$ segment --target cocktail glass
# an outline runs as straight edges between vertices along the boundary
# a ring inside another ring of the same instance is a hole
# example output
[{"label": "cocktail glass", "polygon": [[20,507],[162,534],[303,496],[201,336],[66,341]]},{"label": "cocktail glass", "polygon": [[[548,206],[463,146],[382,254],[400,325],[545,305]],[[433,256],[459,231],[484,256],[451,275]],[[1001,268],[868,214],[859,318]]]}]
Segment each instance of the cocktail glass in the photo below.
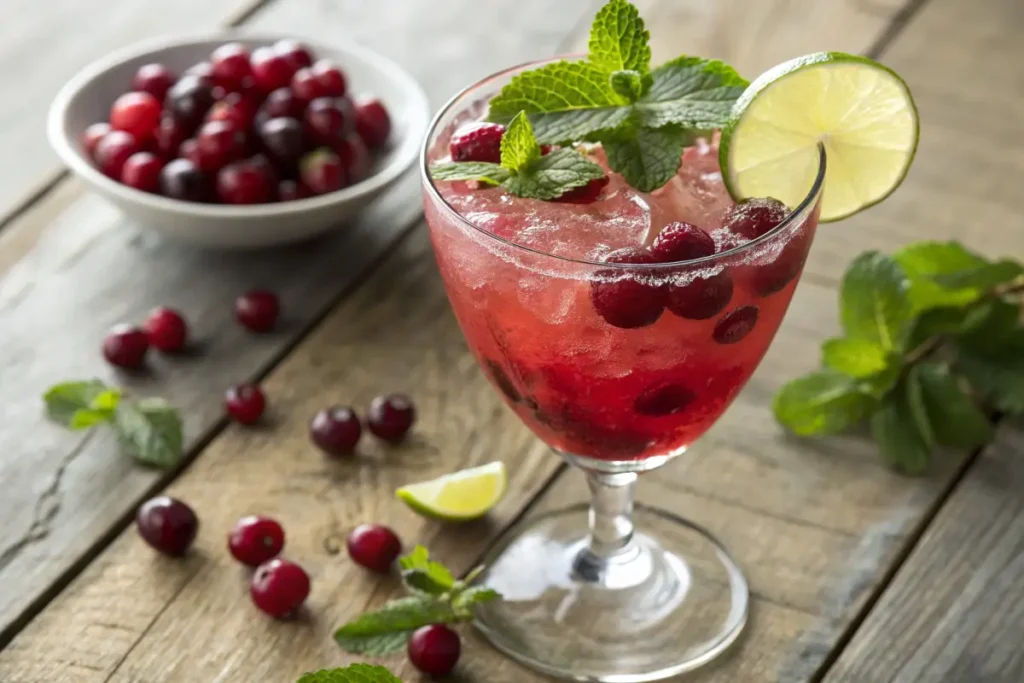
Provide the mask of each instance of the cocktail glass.
[{"label": "cocktail glass", "polygon": [[[721,227],[721,215],[732,203],[721,181],[714,148],[704,141],[686,150],[680,176],[650,195],[637,193],[614,174],[602,200],[588,206],[514,198],[499,188],[482,190],[465,183],[434,183],[428,164],[445,156],[452,131],[460,124],[480,118],[489,99],[518,72],[541,65],[540,61],[500,72],[462,91],[438,113],[427,136],[422,162],[426,217],[445,289],[470,348],[493,385],[527,426],[587,478],[592,502],[536,516],[506,534],[489,554],[479,581],[500,591],[505,598],[479,607],[475,624],[496,647],[518,661],[547,674],[573,680],[623,683],[658,680],[691,670],[713,659],[738,637],[746,621],[749,591],[743,573],[721,544],[708,530],[667,510],[633,504],[638,473],[651,471],[680,455],[717,420],[751,376],[769,346],[788,307],[815,230],[825,167],[824,151],[803,201],[771,231],[746,242]],[[699,223],[715,236],[719,252],[709,257],[671,264],[613,264],[599,261],[601,255],[632,241],[639,246],[670,219]],[[687,317],[666,311],[653,323],[630,328],[611,324],[595,309],[595,291],[610,287],[659,288],[691,300]],[[724,297],[728,304],[701,309],[701,298]]]}]

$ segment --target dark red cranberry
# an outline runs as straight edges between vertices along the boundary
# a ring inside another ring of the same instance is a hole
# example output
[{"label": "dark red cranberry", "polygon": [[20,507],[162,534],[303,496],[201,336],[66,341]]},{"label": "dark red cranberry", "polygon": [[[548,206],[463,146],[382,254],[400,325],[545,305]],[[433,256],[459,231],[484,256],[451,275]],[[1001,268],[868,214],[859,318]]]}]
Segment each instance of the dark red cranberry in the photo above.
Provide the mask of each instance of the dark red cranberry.
[{"label": "dark red cranberry", "polygon": [[657,236],[651,246],[651,251],[657,261],[664,263],[692,260],[709,256],[715,253],[716,247],[714,240],[709,234],[700,228],[691,224],[683,222],[674,222],[665,226]]},{"label": "dark red cranberry", "polygon": [[347,547],[350,557],[358,564],[369,570],[383,574],[389,573],[393,563],[398,557],[402,549],[400,540],[393,530],[385,526],[370,524],[364,524],[357,527],[352,531],[347,540]]},{"label": "dark red cranberry", "polygon": [[[782,290],[791,282],[799,276],[802,270],[810,248],[814,230],[814,223],[806,222],[793,233],[785,236],[787,241],[774,261],[766,264],[753,266],[753,273],[751,277],[751,283],[754,290],[761,296],[768,296]],[[770,239],[784,239],[782,235]]]},{"label": "dark red cranberry", "polygon": [[269,120],[262,124],[259,131],[260,139],[264,148],[278,163],[287,168],[291,168],[295,166],[305,150],[305,138],[301,124],[294,118],[278,117]]},{"label": "dark red cranberry", "polygon": [[355,127],[356,131],[370,149],[379,149],[385,145],[391,132],[391,121],[387,110],[381,101],[375,98],[359,100],[354,106],[355,118]]},{"label": "dark red cranberry", "polygon": [[[211,185],[208,177],[188,158],[178,158],[165,165],[160,176],[160,187],[163,194],[172,198],[196,202],[207,202],[211,195]],[[183,147],[191,141],[183,142]]]},{"label": "dark red cranberry", "polygon": [[310,102],[305,112],[304,121],[307,132],[314,143],[327,146],[331,145],[337,140],[344,136],[347,125],[343,112],[334,98],[320,97]]},{"label": "dark red cranberry", "polygon": [[266,203],[273,199],[276,186],[276,181],[261,164],[253,163],[248,160],[243,160],[228,164],[217,172],[216,183],[217,196],[223,203],[240,205]]},{"label": "dark red cranberry", "polygon": [[157,63],[152,63],[141,66],[133,78],[131,90],[141,92],[147,92],[159,101],[163,101],[167,92],[172,86],[176,79],[175,75],[164,65]]},{"label": "dark red cranberry", "polygon": [[246,516],[239,520],[228,537],[228,544],[229,550],[234,558],[245,565],[255,567],[278,556],[284,547],[285,541],[285,534],[283,528],[276,520],[261,516]]},{"label": "dark red cranberry", "polygon": [[720,344],[734,344],[746,337],[755,326],[758,320],[759,310],[757,306],[747,305],[733,310],[717,322],[713,334],[713,339]]},{"label": "dark red cranberry", "polygon": [[194,511],[184,502],[168,496],[159,496],[146,501],[136,512],[136,524],[141,537],[152,547],[162,553],[173,556],[183,555],[191,546],[197,534],[199,523]]},{"label": "dark red cranberry", "polygon": [[354,411],[350,407],[334,406],[318,412],[311,421],[310,432],[312,441],[323,451],[333,456],[343,456],[351,454],[354,450],[360,438],[362,430],[360,422]]},{"label": "dark red cranberry", "polygon": [[176,310],[166,307],[159,307],[150,312],[144,324],[144,330],[150,345],[164,352],[176,352],[182,350],[187,343],[188,331],[187,325],[182,315]]},{"label": "dark red cranberry", "polygon": [[401,441],[410,430],[415,420],[415,409],[411,400],[403,394],[392,394],[374,398],[369,407],[366,418],[367,425],[370,431],[379,438],[393,443]]},{"label": "dark red cranberry", "polygon": [[283,58],[296,70],[305,67],[311,66],[313,62],[313,57],[311,51],[304,45],[298,41],[286,39],[283,39],[276,42],[273,46],[274,52]]},{"label": "dark red cranberry", "polygon": [[210,173],[215,172],[227,164],[240,159],[245,151],[245,137],[243,132],[233,124],[225,121],[213,121],[204,124],[200,129],[197,136],[198,150],[201,170]]},{"label": "dark red cranberry", "polygon": [[102,349],[105,359],[111,364],[121,368],[136,369],[143,365],[149,346],[147,335],[139,328],[125,324],[120,324],[111,329],[103,340]]},{"label": "dark red cranberry", "polygon": [[763,235],[770,231],[785,219],[789,212],[786,206],[781,202],[773,198],[752,198],[741,202],[726,210],[723,221],[724,227],[734,233],[750,239],[754,239]]},{"label": "dark red cranberry", "polygon": [[150,138],[159,123],[161,112],[161,102],[147,92],[129,92],[118,97],[111,108],[110,117],[110,124],[114,129],[126,131],[139,140],[146,140]]},{"label": "dark red cranberry", "polygon": [[254,603],[260,610],[277,619],[284,619],[293,616],[302,605],[310,593],[311,585],[308,574],[297,564],[279,558],[275,558],[259,566],[254,573],[250,585],[250,594]]},{"label": "dark red cranberry", "polygon": [[[653,324],[662,314],[665,304],[664,288],[644,281],[652,276],[650,270],[617,268],[598,271],[591,285],[590,295],[592,303],[597,313],[610,324],[616,327],[628,329],[643,327]],[[654,263],[655,259],[649,251],[637,248],[629,247],[612,252],[603,260],[609,263],[634,264]]]},{"label": "dark red cranberry", "polygon": [[262,415],[266,404],[264,394],[258,386],[246,382],[229,388],[225,395],[225,405],[228,412],[239,424],[249,425],[256,423]]},{"label": "dark red cranberry", "polygon": [[572,189],[555,199],[554,201],[565,203],[578,204],[588,204],[594,202],[599,198],[600,194],[611,180],[607,176],[589,181],[586,185]]},{"label": "dark red cranberry", "polygon": [[505,127],[499,124],[484,122],[473,122],[462,126],[451,136],[449,148],[452,160],[456,162],[466,162],[471,161],[495,163],[500,163],[500,146]]},{"label": "dark red cranberry", "polygon": [[212,84],[213,74],[213,65],[208,61],[201,61],[191,66],[184,72],[183,76],[193,76],[198,77]]},{"label": "dark red cranberry", "polygon": [[214,83],[230,91],[241,86],[244,81],[251,76],[252,71],[249,60],[248,50],[241,43],[234,42],[221,45],[215,49],[211,56],[212,72]]},{"label": "dark red cranberry", "polygon": [[188,128],[193,128],[200,123],[214,102],[212,87],[209,81],[200,76],[192,74],[184,76],[172,86],[165,97],[164,106],[165,111],[169,112]]},{"label": "dark red cranberry", "polygon": [[224,121],[231,124],[239,131],[244,131],[251,126],[256,112],[256,106],[252,100],[237,92],[227,93],[224,98],[214,103],[206,116],[206,121]]},{"label": "dark red cranberry", "polygon": [[127,159],[122,167],[121,182],[126,185],[145,192],[156,193],[160,191],[160,176],[164,163],[160,158],[149,152],[137,152]]},{"label": "dark red cranberry", "polygon": [[198,145],[198,141],[194,138],[189,138],[182,142],[181,146],[179,147],[178,156],[191,162],[198,168],[200,163],[200,158]]},{"label": "dark red cranberry", "polygon": [[288,88],[279,88],[268,95],[261,108],[262,118],[268,119],[280,117],[286,117],[302,119],[306,102],[301,100]]},{"label": "dark red cranberry", "polygon": [[461,651],[461,642],[457,633],[443,624],[435,624],[422,627],[413,632],[407,644],[407,656],[414,667],[423,673],[436,678],[448,675],[455,667],[459,659]]},{"label": "dark red cranberry", "polygon": [[120,180],[121,175],[124,165],[130,156],[142,150],[141,146],[135,137],[128,132],[117,130],[113,130],[98,141],[94,151],[94,159],[100,170],[106,175],[116,180]]},{"label": "dark red cranberry", "polygon": [[154,132],[154,138],[153,142],[155,151],[167,161],[176,157],[182,144],[188,137],[188,128],[171,115],[164,113],[157,128]]},{"label": "dark red cranberry", "polygon": [[670,285],[667,289],[666,307],[674,314],[687,319],[704,320],[712,318],[724,309],[732,298],[734,288],[733,279],[727,271],[708,277],[697,276],[689,283],[682,285]]},{"label": "dark red cranberry", "polygon": [[290,88],[295,97],[302,102],[308,103],[315,99],[328,96],[317,77],[310,68],[300,68],[292,77]]},{"label": "dark red cranberry", "polygon": [[350,135],[336,141],[332,146],[340,161],[348,184],[353,184],[362,180],[369,175],[371,166],[371,156],[361,138],[356,135]]},{"label": "dark red cranberry", "polygon": [[679,412],[688,406],[696,397],[692,391],[680,384],[657,384],[646,389],[637,397],[634,403],[634,408],[636,412],[646,416],[659,417],[671,415]]},{"label": "dark red cranberry", "polygon": [[320,90],[325,96],[336,97],[342,97],[346,95],[347,87],[347,80],[344,74],[338,66],[329,60],[321,59],[316,62],[311,68],[311,72],[318,82],[320,86]]},{"label": "dark red cranberry", "polygon": [[98,142],[112,130],[109,124],[105,122],[97,122],[87,127],[83,135],[82,140],[84,146],[87,154],[90,158],[94,158],[94,153]]},{"label": "dark red cranberry", "polygon": [[346,186],[348,182],[341,160],[337,154],[329,149],[321,148],[305,155],[300,162],[300,180],[315,194],[324,194],[338,190]]},{"label": "dark red cranberry", "polygon": [[269,47],[261,47],[253,51],[250,59],[253,78],[256,84],[263,92],[268,93],[279,88],[288,86],[295,70],[289,61]]},{"label": "dark red cranberry", "polygon": [[256,332],[267,332],[274,328],[278,319],[280,307],[277,296],[266,290],[252,290],[238,297],[235,302],[235,314],[238,321],[247,328]]},{"label": "dark red cranberry", "polygon": [[290,201],[307,198],[313,196],[311,191],[303,183],[287,179],[279,182],[277,191],[278,201]]}]

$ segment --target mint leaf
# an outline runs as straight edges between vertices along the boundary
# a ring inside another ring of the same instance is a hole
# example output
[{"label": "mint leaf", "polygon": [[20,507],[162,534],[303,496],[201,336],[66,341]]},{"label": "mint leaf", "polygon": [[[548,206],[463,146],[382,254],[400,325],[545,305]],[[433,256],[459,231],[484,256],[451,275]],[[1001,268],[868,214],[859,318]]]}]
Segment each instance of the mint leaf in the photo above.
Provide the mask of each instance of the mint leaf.
[{"label": "mint leaf", "polygon": [[430,165],[430,172],[432,177],[437,180],[450,181],[466,181],[475,180],[484,182],[494,185],[499,185],[510,177],[511,173],[500,165],[486,162],[450,162],[446,163],[438,163]]},{"label": "mint leaf", "polygon": [[[912,349],[916,348],[933,337],[943,335],[955,335],[962,332],[967,324],[967,315],[962,308],[946,307],[940,307],[927,310],[920,314],[913,324],[908,341],[907,348]],[[912,296],[914,289],[912,284],[911,291]]]},{"label": "mint leaf", "polygon": [[352,653],[380,656],[397,652],[404,648],[411,632],[423,626],[438,623],[450,623],[460,620],[447,602],[424,596],[411,596],[388,602],[378,610],[365,613],[339,628],[334,634],[334,638],[342,648]]},{"label": "mint leaf", "polygon": [[183,453],[183,432],[182,421],[176,410],[161,399],[151,398],[134,403],[125,401],[118,405],[113,416],[113,426],[120,440],[129,454],[141,462],[163,468],[170,468],[178,463]]},{"label": "mint leaf", "polygon": [[907,295],[908,282],[900,266],[892,259],[877,252],[866,252],[857,257],[847,269],[842,282],[840,297],[842,323],[848,337],[876,342],[886,351],[903,351],[913,311]]},{"label": "mint leaf", "polygon": [[990,400],[1001,410],[1014,414],[1024,413],[1024,331],[1019,331],[1007,339],[1000,348],[984,350],[974,349],[963,344],[958,344],[958,352],[955,367],[970,383],[974,389]]},{"label": "mint leaf", "polygon": [[863,339],[835,338],[825,341],[822,347],[823,355],[823,364],[832,369],[854,378],[866,378],[881,372],[889,366],[891,359],[890,355],[875,342]]},{"label": "mint leaf", "polygon": [[1015,338],[1022,331],[1021,316],[1021,307],[1019,303],[997,299],[993,299],[973,308],[964,319],[960,342],[964,346],[985,353],[1000,354],[1002,348],[1013,343]]},{"label": "mint leaf", "polygon": [[525,113],[520,111],[511,121],[501,139],[500,145],[501,153],[501,166],[515,174],[522,172],[529,164],[541,157],[540,147],[535,138],[529,121]]},{"label": "mint leaf", "polygon": [[522,172],[512,176],[503,183],[503,187],[517,196],[541,199],[554,199],[572,189],[585,185],[591,181],[606,176],[605,170],[573,149],[563,148],[551,152],[535,160]]},{"label": "mint leaf", "polygon": [[726,124],[730,116],[733,105],[749,84],[733,68],[718,60],[707,60],[696,57],[681,56],[662,65],[651,72],[652,83],[648,91],[635,106],[641,126],[656,129],[670,122],[689,128],[704,129],[720,128]]},{"label": "mint leaf", "polygon": [[621,132],[617,131],[601,138],[611,168],[622,175],[630,185],[644,192],[650,192],[662,186],[675,176],[680,166],[683,143],[682,131],[678,126],[671,125],[656,129],[641,128]]},{"label": "mint leaf", "polygon": [[499,599],[502,597],[500,593],[493,589],[483,586],[473,586],[465,589],[456,594],[453,599],[453,608],[458,612],[466,614],[468,619],[472,617],[472,609],[475,605]]},{"label": "mint leaf", "polygon": [[626,0],[611,0],[598,12],[591,26],[588,48],[589,52],[588,57],[591,64],[608,72],[623,70],[631,70],[643,73],[649,70],[651,58],[649,43],[650,36],[636,7]]},{"label": "mint leaf", "polygon": [[410,554],[399,559],[399,564],[404,582],[413,589],[431,595],[441,595],[450,591],[455,587],[456,580],[447,567],[429,559],[429,553],[425,547],[417,545]]},{"label": "mint leaf", "polygon": [[1024,274],[1024,265],[1008,260],[1002,260],[995,263],[985,264],[973,270],[941,275],[935,278],[938,283],[946,288],[955,289],[971,288],[982,289],[987,289],[1013,281]]},{"label": "mint leaf", "polygon": [[403,683],[384,667],[358,663],[346,667],[307,673],[300,677],[296,683]]},{"label": "mint leaf", "polygon": [[75,429],[85,428],[110,419],[110,414],[122,395],[119,390],[107,387],[101,380],[89,380],[63,383],[51,387],[43,396],[49,418],[65,426]]},{"label": "mint leaf", "polygon": [[958,242],[923,241],[911,244],[893,254],[893,258],[910,278],[921,277],[933,278],[937,276],[958,273],[964,271],[972,271],[987,264],[986,260],[970,251]]},{"label": "mint leaf", "polygon": [[908,474],[921,474],[926,470],[930,457],[931,451],[918,429],[907,402],[906,392],[898,390],[890,394],[871,418],[870,425],[872,434],[879,446],[884,459],[896,469]]},{"label": "mint leaf", "polygon": [[837,433],[859,422],[865,415],[873,402],[872,398],[861,391],[855,380],[835,371],[823,370],[792,381],[783,386],[773,400],[773,409],[777,420],[791,431],[799,435],[813,435]]},{"label": "mint leaf", "polygon": [[639,72],[631,70],[620,70],[612,73],[610,77],[610,82],[613,90],[619,95],[630,102],[635,102],[643,95],[645,87],[645,83],[642,76]]},{"label": "mint leaf", "polygon": [[910,367],[904,386],[909,413],[915,424],[918,432],[930,451],[935,445],[935,436],[928,410],[925,404],[924,391],[920,378],[921,366],[917,365]]},{"label": "mint leaf", "polygon": [[925,362],[915,368],[915,375],[921,387],[924,402],[937,442],[946,446],[964,448],[979,446],[989,439],[992,429],[991,424],[985,415],[978,407],[946,366],[932,362]]}]

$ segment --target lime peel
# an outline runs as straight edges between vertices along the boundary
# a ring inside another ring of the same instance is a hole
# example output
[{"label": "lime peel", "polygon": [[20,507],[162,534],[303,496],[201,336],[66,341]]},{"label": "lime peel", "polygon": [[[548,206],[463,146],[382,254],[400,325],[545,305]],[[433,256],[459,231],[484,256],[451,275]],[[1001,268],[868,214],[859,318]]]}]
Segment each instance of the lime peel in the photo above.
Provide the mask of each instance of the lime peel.
[{"label": "lime peel", "polygon": [[504,495],[507,484],[506,471],[503,462],[497,461],[480,466],[461,470],[432,480],[410,484],[396,489],[396,496],[416,512],[427,517],[449,521],[466,521],[482,517],[496,505]]}]

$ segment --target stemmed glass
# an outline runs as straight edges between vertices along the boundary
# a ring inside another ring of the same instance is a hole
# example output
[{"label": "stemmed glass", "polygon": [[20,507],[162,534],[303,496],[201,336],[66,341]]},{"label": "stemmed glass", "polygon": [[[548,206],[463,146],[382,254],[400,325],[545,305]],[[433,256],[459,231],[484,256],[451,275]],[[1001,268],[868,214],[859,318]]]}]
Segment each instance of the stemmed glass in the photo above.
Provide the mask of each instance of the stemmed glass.
[{"label": "stemmed glass", "polygon": [[[585,473],[592,501],[541,515],[510,531],[487,556],[481,582],[500,591],[505,599],[480,606],[475,624],[498,649],[534,669],[569,680],[625,683],[658,680],[696,668],[717,656],[739,635],[747,619],[748,588],[742,572],[718,540],[705,529],[666,510],[633,504],[637,474],[653,470],[685,452],[720,416],[754,372],[783,319],[815,231],[825,166],[824,151],[803,201],[771,232],[705,258],[670,264],[614,264],[555,255],[547,249],[511,237],[526,219],[545,225],[545,205],[536,202],[533,215],[513,212],[500,190],[489,190],[470,202],[454,200],[471,189],[431,181],[428,163],[445,155],[452,130],[462,123],[480,118],[489,99],[516,74],[536,63],[504,70],[462,91],[438,113],[426,138],[422,161],[425,212],[436,257],[452,307],[471,349],[488,378],[525,424],[568,462]],[[726,293],[727,304],[711,317],[686,318],[665,313],[653,324],[633,328],[613,326],[594,309],[595,288],[625,286],[686,288]],[[578,220],[608,219],[583,206],[571,208]],[[721,184],[712,174],[678,182]],[[657,193],[648,198],[653,207],[664,201]]]}]

